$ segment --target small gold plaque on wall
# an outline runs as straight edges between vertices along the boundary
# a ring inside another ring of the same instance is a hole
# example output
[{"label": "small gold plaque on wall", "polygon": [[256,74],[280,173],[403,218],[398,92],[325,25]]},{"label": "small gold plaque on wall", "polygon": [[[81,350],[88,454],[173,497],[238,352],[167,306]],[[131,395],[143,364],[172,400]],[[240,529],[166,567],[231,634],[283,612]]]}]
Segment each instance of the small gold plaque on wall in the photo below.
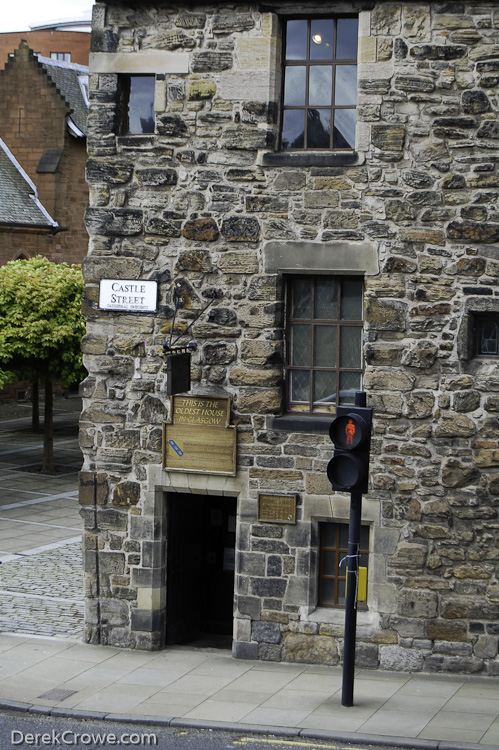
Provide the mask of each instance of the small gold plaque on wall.
[{"label": "small gold plaque on wall", "polygon": [[259,494],[258,499],[258,520],[262,522],[285,523],[296,524],[296,508],[297,500],[296,495],[287,495]]}]

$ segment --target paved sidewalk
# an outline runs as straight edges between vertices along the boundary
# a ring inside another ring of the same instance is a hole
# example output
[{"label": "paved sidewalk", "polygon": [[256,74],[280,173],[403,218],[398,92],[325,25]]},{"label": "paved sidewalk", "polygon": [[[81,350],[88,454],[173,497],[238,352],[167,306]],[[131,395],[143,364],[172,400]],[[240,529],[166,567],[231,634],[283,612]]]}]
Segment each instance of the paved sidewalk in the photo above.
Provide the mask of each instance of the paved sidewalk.
[{"label": "paved sidewalk", "polygon": [[159,652],[132,652],[110,647],[94,646],[57,639],[43,640],[0,634],[0,707],[59,716],[204,728],[216,728],[293,737],[313,738],[382,744],[392,742],[401,747],[447,750],[477,746],[499,747],[499,693],[497,680],[489,678],[398,673],[359,669],[355,674],[354,707],[341,707],[341,669],[323,666],[235,660],[228,651],[175,647]]},{"label": "paved sidewalk", "polygon": [[79,638],[82,629],[83,605],[81,547],[81,523],[77,495],[77,479],[82,460],[78,442],[78,418],[82,402],[77,398],[57,398],[54,403],[54,452],[58,473],[52,476],[42,475],[37,471],[41,463],[43,451],[43,434],[31,432],[31,404],[0,404],[0,609],[0,631],[40,635]]},{"label": "paved sidewalk", "polygon": [[0,708],[35,714],[171,725],[228,729],[253,733],[377,744],[390,742],[401,747],[431,750],[461,750],[465,748],[499,748],[499,680],[488,677],[356,670],[353,708],[341,707],[342,668],[310,665],[234,660],[228,651],[177,646],[154,654],[81,643],[83,602],[81,589],[80,524],[77,501],[77,474],[81,461],[76,435],[78,401],[59,404],[55,441],[57,461],[63,472],[47,478],[33,470],[41,460],[41,436],[30,433],[28,407],[22,419],[0,413],[0,630]]}]

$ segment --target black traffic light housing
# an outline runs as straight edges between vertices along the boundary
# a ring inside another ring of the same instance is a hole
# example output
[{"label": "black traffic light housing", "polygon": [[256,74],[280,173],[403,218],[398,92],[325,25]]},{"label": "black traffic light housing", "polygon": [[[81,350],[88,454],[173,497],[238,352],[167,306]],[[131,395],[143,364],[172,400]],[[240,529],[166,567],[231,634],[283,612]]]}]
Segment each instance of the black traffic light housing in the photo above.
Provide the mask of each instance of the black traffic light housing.
[{"label": "black traffic light housing", "polygon": [[355,491],[363,494],[368,493],[369,464],[372,424],[372,409],[359,406],[337,406],[336,417],[330,425],[329,434],[331,439],[335,446],[334,455],[327,465],[327,475],[332,485],[332,490],[345,491]]}]

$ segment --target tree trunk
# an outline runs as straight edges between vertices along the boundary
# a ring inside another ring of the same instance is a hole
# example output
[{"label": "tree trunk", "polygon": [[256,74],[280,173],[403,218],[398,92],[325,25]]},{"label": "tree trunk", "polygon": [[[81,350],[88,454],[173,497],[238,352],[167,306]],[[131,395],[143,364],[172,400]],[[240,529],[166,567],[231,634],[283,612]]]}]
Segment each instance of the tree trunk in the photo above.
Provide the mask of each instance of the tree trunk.
[{"label": "tree trunk", "polygon": [[39,382],[37,377],[34,377],[32,381],[32,428],[33,432],[38,432],[39,428]]},{"label": "tree trunk", "polygon": [[53,403],[52,380],[45,380],[45,398],[44,421],[44,445],[43,454],[42,473],[47,474],[51,474],[55,473],[53,443]]}]

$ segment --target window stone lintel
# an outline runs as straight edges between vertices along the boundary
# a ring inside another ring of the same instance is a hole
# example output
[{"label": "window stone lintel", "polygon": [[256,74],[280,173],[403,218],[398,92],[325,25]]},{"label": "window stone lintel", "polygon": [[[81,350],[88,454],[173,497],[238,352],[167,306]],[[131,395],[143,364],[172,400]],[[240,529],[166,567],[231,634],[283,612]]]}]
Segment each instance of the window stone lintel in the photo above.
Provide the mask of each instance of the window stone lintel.
[{"label": "window stone lintel", "polygon": [[264,245],[263,250],[265,273],[323,273],[347,275],[375,275],[379,273],[379,265],[377,249],[375,245],[368,241],[356,242],[343,240],[319,243],[303,241],[270,241]]},{"label": "window stone lintel", "polygon": [[118,73],[143,75],[160,73],[179,74],[185,74],[189,72],[189,54],[158,50],[145,50],[137,52],[99,53],[91,53],[89,61],[90,73]]}]

